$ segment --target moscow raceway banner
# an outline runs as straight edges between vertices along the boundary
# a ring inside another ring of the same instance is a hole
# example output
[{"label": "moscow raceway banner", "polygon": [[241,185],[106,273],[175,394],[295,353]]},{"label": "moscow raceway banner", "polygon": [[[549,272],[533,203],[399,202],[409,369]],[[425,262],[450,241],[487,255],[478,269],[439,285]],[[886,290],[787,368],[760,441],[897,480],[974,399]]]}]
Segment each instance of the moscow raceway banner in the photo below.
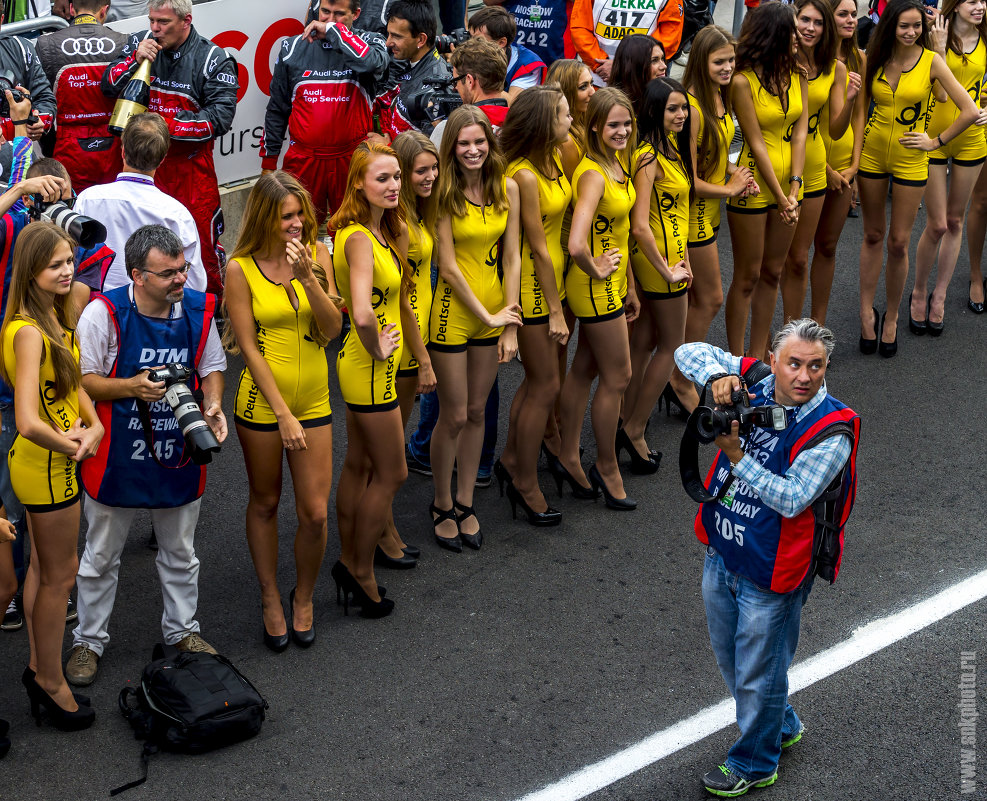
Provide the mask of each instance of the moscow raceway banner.
[{"label": "moscow raceway banner", "polygon": [[[298,7],[298,18],[282,17],[284,6],[267,0],[213,0],[193,5],[193,24],[198,33],[227,50],[237,60],[239,83],[237,111],[230,131],[215,141],[214,156],[219,183],[224,184],[252,178],[261,172],[259,151],[273,68],[282,39],[302,33],[307,6],[304,0],[296,0],[291,4]],[[110,23],[110,27],[125,34],[149,28],[146,15]],[[288,148],[286,140],[282,153]]]}]

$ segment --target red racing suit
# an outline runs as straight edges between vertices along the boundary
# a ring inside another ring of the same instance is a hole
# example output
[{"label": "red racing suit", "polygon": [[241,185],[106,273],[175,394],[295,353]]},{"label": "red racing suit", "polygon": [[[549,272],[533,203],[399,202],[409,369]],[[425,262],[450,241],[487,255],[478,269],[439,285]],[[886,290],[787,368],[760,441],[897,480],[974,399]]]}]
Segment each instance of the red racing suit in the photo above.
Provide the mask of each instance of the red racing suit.
[{"label": "red racing suit", "polygon": [[357,145],[373,130],[373,102],[387,70],[389,57],[382,38],[378,34],[366,31],[354,32],[337,24],[327,23],[325,39],[308,42],[299,35],[285,40],[274,68],[261,148],[262,168],[275,170],[287,127],[289,146],[283,161],[283,169],[297,177],[311,194],[320,226],[329,211],[338,208],[344,194],[350,158]]},{"label": "red racing suit", "polygon": [[122,168],[119,140],[109,133],[107,126],[115,103],[101,93],[100,83],[107,66],[121,56],[128,39],[126,35],[99,24],[92,15],[80,15],[70,27],[42,36],[37,40],[36,50],[46,77],[53,87],[57,105],[54,156],[68,169],[75,192],[79,192],[94,185],[113,181]]},{"label": "red racing suit", "polygon": [[[225,50],[199,35],[193,25],[186,40],[174,50],[161,50],[152,64],[152,77],[150,110],[161,114],[167,121],[171,137],[171,144],[167,155],[155,174],[155,185],[188,207],[196,223],[203,261],[207,275],[209,292],[222,295],[225,253],[218,240],[223,230],[223,216],[213,158],[214,140],[230,130],[236,109],[238,82],[236,62]],[[116,98],[139,66],[134,52],[142,40],[152,35],[146,30],[131,35],[121,57],[104,72],[101,91],[108,97]]]},{"label": "red racing suit", "polygon": [[[55,118],[55,98],[32,44],[21,37],[13,36],[0,37],[0,71],[12,71],[14,85],[20,85],[27,89],[31,96],[33,113],[37,115],[45,125],[45,131],[50,130]],[[14,127],[9,116],[2,116],[0,120],[0,132],[6,140],[11,141],[15,138]]]}]

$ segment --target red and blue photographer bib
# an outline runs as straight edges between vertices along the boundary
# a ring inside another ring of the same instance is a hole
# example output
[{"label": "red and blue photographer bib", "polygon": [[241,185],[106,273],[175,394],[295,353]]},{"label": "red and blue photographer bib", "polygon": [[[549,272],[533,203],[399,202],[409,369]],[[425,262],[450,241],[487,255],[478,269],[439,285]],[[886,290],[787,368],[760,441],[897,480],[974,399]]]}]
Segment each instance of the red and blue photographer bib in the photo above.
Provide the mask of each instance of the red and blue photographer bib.
[{"label": "red and blue photographer bib", "polygon": [[[105,505],[130,508],[171,508],[188,504],[200,497],[205,487],[206,468],[190,462],[184,452],[184,438],[169,404],[165,399],[149,403],[151,427],[149,433],[154,455],[150,453],[136,398],[131,397],[96,402],[96,410],[106,432],[95,456],[82,462],[81,471],[84,488],[94,500]],[[133,303],[128,285],[95,296],[93,302],[104,302],[116,329],[118,353],[108,378],[129,378],[144,370],[170,363],[179,363],[194,372],[202,356],[216,308],[216,296],[185,289],[181,317],[159,318],[142,315]]]},{"label": "red and blue photographer bib", "polygon": [[[727,569],[744,576],[762,588],[781,593],[791,592],[802,584],[812,563],[816,519],[812,504],[793,518],[786,518],[766,505],[746,482],[735,477],[720,501],[702,504],[697,514],[694,527],[697,538],[704,544],[711,545],[721,556]],[[768,470],[779,475],[784,474],[800,452],[824,439],[828,428],[850,424],[854,433],[852,448],[847,467],[840,474],[843,478],[841,519],[834,523],[839,529],[839,545],[842,552],[843,530],[852,503],[856,482],[855,462],[859,417],[853,410],[828,395],[817,407],[782,431],[755,428],[745,441],[744,451]],[[731,476],[731,465],[726,455],[720,450],[707,477],[707,488],[714,496]],[[764,405],[764,386],[763,382],[749,389],[752,406]],[[834,569],[838,572],[839,556]]]}]

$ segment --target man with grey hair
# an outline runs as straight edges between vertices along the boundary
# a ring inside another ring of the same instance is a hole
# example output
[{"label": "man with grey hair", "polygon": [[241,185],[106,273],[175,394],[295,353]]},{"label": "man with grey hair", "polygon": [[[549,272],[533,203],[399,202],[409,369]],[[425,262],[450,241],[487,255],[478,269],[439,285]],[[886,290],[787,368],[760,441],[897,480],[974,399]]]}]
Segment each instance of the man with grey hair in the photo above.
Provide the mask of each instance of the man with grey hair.
[{"label": "man with grey hair", "polygon": [[798,643],[801,611],[817,574],[832,582],[838,572],[845,526],[857,485],[855,463],[860,421],[855,412],[828,394],[824,376],[835,342],[832,332],[808,318],[788,322],[773,339],[769,368],[757,359],[737,357],[705,343],[687,343],[676,349],[675,360],[682,373],[705,388],[706,400],[721,407],[732,406],[741,388],[749,392],[751,406],[782,406],[787,424],[782,431],[755,427],[741,439],[737,420],[715,440],[720,450],[709,473],[708,498],[697,513],[694,532],[707,549],[702,587],[711,644],[722,675],[735,700],[740,737],[731,747],[724,762],[703,776],[704,788],[716,795],[731,797],[776,782],[780,753],[801,740],[804,727],[788,701],[788,671]]},{"label": "man with grey hair", "polygon": [[140,227],[127,241],[124,254],[133,282],[96,296],[83,312],[77,327],[83,383],[107,431],[91,467],[82,471],[88,532],[77,578],[79,619],[66,669],[67,681],[81,687],[95,680],[97,665],[109,641],[108,627],[116,592],[121,554],[138,508],[149,509],[158,544],[157,567],[163,598],[162,632],[165,642],[186,651],[215,651],[201,636],[196,614],[198,598],[198,567],[193,540],[206,478],[205,467],[192,462],[170,404],[165,399],[165,382],[151,379],[148,371],[178,364],[192,372],[191,389],[202,389],[204,418],[220,443],[227,436],[227,423],[221,408],[226,360],[214,320],[218,303],[215,296],[184,288],[190,264],[185,260],[181,239],[160,224]]},{"label": "man with grey hair", "polygon": [[168,123],[171,146],[155,177],[157,187],[179,201],[191,212],[197,227],[203,263],[208,277],[208,291],[222,293],[225,253],[219,241],[223,228],[223,217],[213,157],[214,141],[230,130],[236,109],[238,82],[236,62],[226,51],[199,34],[192,25],[192,0],[151,0],[148,4],[149,29],[131,35],[121,57],[112,62],[103,74],[101,88],[106,96],[117,99],[142,62],[151,61],[150,110],[161,114]]}]

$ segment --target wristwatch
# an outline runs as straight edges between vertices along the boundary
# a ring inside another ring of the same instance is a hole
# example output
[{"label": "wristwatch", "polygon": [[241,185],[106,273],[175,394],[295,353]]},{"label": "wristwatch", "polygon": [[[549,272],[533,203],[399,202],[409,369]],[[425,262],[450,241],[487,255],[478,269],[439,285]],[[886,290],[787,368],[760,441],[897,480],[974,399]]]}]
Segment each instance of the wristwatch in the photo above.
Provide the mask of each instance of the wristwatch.
[{"label": "wristwatch", "polygon": [[799,182],[800,187],[804,186],[804,182],[802,176],[795,175],[795,176],[790,177],[789,182]]}]

